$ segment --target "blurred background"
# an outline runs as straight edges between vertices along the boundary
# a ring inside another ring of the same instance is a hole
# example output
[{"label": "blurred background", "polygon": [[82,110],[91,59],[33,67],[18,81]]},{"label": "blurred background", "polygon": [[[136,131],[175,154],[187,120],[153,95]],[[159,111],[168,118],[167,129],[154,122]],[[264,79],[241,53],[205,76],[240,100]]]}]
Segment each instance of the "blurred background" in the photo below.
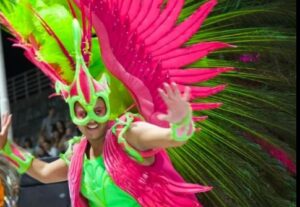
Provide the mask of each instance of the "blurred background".
[{"label": "blurred background", "polygon": [[[77,130],[70,120],[69,116],[68,107],[62,99],[58,97],[48,98],[54,91],[48,78],[33,65],[24,57],[22,49],[18,48],[12,47],[12,42],[8,40],[10,36],[1,30],[3,50],[3,54],[6,76],[8,96],[9,100],[11,113],[13,114],[13,141],[39,158],[45,161],[49,162],[58,158],[59,154],[65,152],[67,141],[74,136],[79,134]],[[0,179],[4,181],[0,186],[0,198],[2,188],[2,193],[11,191],[12,181],[15,181],[15,185],[19,185],[17,192],[9,192],[10,199],[17,203],[18,207],[66,207],[70,206],[70,202],[67,182],[45,185],[37,181],[26,175],[24,175],[18,178],[11,168],[10,171],[3,161],[0,164],[0,174],[3,175]],[[0,207],[6,202],[7,207],[15,206],[7,200],[0,202]],[[5,187],[4,182],[10,183]]]}]

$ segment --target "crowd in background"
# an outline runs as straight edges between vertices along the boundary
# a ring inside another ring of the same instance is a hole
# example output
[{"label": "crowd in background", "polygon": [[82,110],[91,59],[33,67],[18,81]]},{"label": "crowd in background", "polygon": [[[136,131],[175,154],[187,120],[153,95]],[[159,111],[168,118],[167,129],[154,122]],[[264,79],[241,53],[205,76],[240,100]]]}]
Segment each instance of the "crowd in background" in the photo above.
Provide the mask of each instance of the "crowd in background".
[{"label": "crowd in background", "polygon": [[57,157],[60,153],[64,153],[67,149],[68,145],[68,141],[75,136],[79,135],[78,131],[74,124],[73,124],[71,120],[64,120],[56,112],[54,107],[50,107],[48,113],[48,114],[43,120],[37,137],[24,137],[23,139],[19,139],[13,140],[16,142],[22,147],[31,153],[36,157]]}]

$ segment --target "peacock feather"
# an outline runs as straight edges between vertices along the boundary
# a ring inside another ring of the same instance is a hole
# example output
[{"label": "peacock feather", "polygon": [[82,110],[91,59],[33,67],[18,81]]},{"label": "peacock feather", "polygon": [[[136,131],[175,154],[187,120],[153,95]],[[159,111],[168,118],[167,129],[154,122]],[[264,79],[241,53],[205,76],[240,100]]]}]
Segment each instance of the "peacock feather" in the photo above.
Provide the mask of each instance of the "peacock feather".
[{"label": "peacock feather", "polygon": [[[295,176],[296,172],[295,163],[295,109],[295,6],[293,1],[232,1],[228,0],[219,2],[213,13],[207,19],[199,32],[191,39],[190,43],[215,40],[229,43],[238,46],[234,48],[230,48],[225,51],[216,52],[208,57],[193,64],[194,67],[233,66],[237,69],[233,72],[223,74],[216,79],[210,81],[207,85],[214,85],[218,83],[228,83],[226,90],[208,99],[210,101],[223,103],[221,108],[211,111],[201,112],[210,117],[197,125],[203,129],[184,148],[168,150],[178,170],[190,180],[214,186],[214,190],[201,196],[200,200],[208,206],[295,206]],[[186,1],[184,10],[181,15],[182,20],[204,2]]]}]

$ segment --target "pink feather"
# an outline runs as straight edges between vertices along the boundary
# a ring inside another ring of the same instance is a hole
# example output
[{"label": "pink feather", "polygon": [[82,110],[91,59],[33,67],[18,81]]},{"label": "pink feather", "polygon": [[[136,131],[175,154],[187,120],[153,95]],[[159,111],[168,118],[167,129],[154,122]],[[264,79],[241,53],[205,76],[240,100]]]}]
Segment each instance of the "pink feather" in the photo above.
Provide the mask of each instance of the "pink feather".
[{"label": "pink feather", "polygon": [[[125,1],[115,0],[104,1],[102,0],[96,1],[82,0],[80,4],[78,0],[77,4],[82,9],[88,9],[92,2],[92,23],[99,38],[103,61],[110,72],[117,78],[122,81],[133,97],[140,112],[147,121],[164,127],[168,124],[161,121],[156,118],[156,114],[166,112],[166,106],[156,90],[165,82],[169,83],[172,81],[176,82],[183,87],[195,83],[208,80],[224,72],[232,70],[232,68],[220,68],[188,69],[184,70],[185,66],[194,62],[206,56],[214,51],[231,45],[221,42],[204,42],[188,46],[183,46],[201,26],[209,13],[216,4],[216,0],[210,0],[204,4],[183,22],[177,25],[177,21],[183,5],[183,0],[172,0],[168,1],[165,7],[162,7],[163,0],[151,0],[147,1],[137,0],[132,5],[132,0]],[[210,87],[192,87],[192,100],[197,98],[206,97],[217,93],[223,90],[225,85]],[[192,103],[194,110],[206,110],[219,107],[221,103]]]},{"label": "pink feather", "polygon": [[213,78],[218,75],[224,72],[227,72],[233,70],[233,68],[220,68],[210,69],[201,68],[197,69],[187,69],[181,70],[179,69],[169,70],[169,74],[171,78],[171,80],[179,84],[189,84],[201,82],[206,81]]},{"label": "pink feather", "polygon": [[147,32],[143,33],[140,38],[144,38],[145,40],[144,41],[146,45],[151,45],[151,44],[156,42],[165,34],[171,30],[173,26],[176,22],[182,8],[184,4],[184,0],[169,0],[166,7],[162,12],[158,19],[156,19],[154,23],[147,29]]},{"label": "pink feather", "polygon": [[91,91],[89,82],[90,80],[88,76],[85,71],[81,68],[79,72],[79,79],[78,79],[80,87],[81,92],[82,92],[85,99],[86,103],[89,103],[91,99],[91,95],[90,93]]},{"label": "pink feather", "polygon": [[[137,165],[135,161],[131,160],[128,156],[117,143],[117,137],[113,135],[111,131],[106,136],[105,140],[104,155],[104,159],[105,165],[110,175],[118,186],[136,198],[140,205],[144,207],[158,207],[163,206],[167,207],[176,206],[196,207],[201,206],[194,195],[194,193],[201,192],[206,192],[212,189],[211,187],[194,184],[185,183],[181,177],[174,169],[166,152],[161,150],[155,156],[155,163],[150,166]],[[124,121],[125,116],[120,118]]]},{"label": "pink feather", "polygon": [[167,35],[161,36],[161,39],[153,45],[147,47],[147,50],[152,52],[154,51],[162,53],[168,52],[174,49],[176,49],[180,47],[192,37],[202,24],[205,19],[211,10],[216,4],[216,0],[210,0],[202,6],[188,18],[182,23],[180,24],[176,27],[170,32]]},{"label": "pink feather", "polygon": [[289,154],[285,151],[263,139],[258,137],[256,137],[248,133],[244,133],[244,137],[245,136],[252,141],[253,141],[258,144],[271,156],[278,160],[281,164],[293,174],[295,175],[296,173],[296,166],[292,160],[291,159]]}]

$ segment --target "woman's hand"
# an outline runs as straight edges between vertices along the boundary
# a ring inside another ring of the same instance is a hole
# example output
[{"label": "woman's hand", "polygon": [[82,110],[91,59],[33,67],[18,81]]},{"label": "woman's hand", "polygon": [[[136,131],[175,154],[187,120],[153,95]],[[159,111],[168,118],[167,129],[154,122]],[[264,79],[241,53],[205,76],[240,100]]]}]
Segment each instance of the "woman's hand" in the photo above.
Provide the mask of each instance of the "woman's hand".
[{"label": "woman's hand", "polygon": [[7,140],[8,132],[9,128],[11,124],[12,116],[11,114],[4,114],[3,116],[2,114],[1,120],[1,124],[0,141],[0,151],[5,145]]},{"label": "woman's hand", "polygon": [[157,117],[158,119],[167,121],[170,123],[176,124],[181,122],[187,115],[192,110],[188,101],[190,97],[190,88],[186,86],[184,94],[182,96],[181,94],[176,84],[177,83],[172,82],[171,85],[164,83],[164,90],[160,88],[158,90],[168,109],[167,114],[159,114]]},{"label": "woman's hand", "polygon": [[[153,149],[158,149],[165,148],[182,146],[193,133],[193,129],[192,110],[188,101],[190,96],[190,88],[186,87],[184,92],[182,95],[180,92],[177,85],[174,83],[169,84],[165,83],[164,85],[164,89],[158,89],[161,96],[167,106],[167,114],[158,114],[157,117],[158,119],[166,121],[170,123],[170,128],[162,127],[143,121],[139,121],[131,123],[130,128],[125,132],[124,136],[127,142],[136,149],[140,151],[145,151]],[[180,133],[180,137],[173,136],[173,131],[175,130],[177,135],[177,128]],[[181,127],[183,130],[180,131]]]}]

